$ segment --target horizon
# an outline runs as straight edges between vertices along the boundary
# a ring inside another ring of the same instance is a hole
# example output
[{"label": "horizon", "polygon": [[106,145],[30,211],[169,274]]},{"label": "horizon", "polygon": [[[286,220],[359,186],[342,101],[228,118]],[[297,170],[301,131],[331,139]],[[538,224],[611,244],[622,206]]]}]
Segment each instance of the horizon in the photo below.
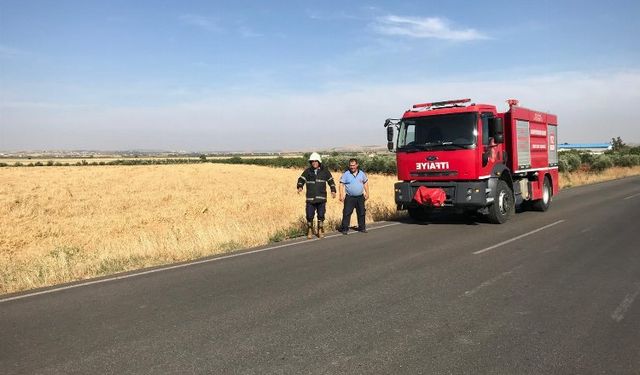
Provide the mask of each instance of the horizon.
[{"label": "horizon", "polygon": [[251,150],[328,149],[338,144],[384,144],[386,138],[382,124],[386,118],[399,116],[414,103],[469,97],[476,102],[495,105],[498,111],[504,111],[508,97],[519,99],[522,106],[558,115],[560,142],[593,143],[620,137],[628,143],[640,144],[640,129],[634,109],[640,98],[640,42],[632,36],[640,34],[640,26],[635,19],[640,12],[640,2],[620,1],[614,6],[593,1],[582,3],[580,7],[548,1],[516,4],[500,0],[479,4],[424,6],[422,2],[392,1],[342,3],[337,1],[257,4],[249,3],[220,4],[203,1],[171,2],[77,1],[0,2],[0,149],[9,152],[24,150]]},{"label": "horizon", "polygon": [[332,152],[338,150],[354,150],[358,148],[363,149],[379,148],[387,150],[386,144],[381,144],[377,145],[354,145],[332,146],[325,148],[310,149],[308,148],[292,149],[252,150],[248,149],[208,150],[195,150],[147,149],[81,149],[29,149],[7,150],[0,150],[0,154],[5,153],[43,153],[52,152],[50,153],[60,152],[64,153],[79,152],[110,153],[126,153],[130,152],[151,153],[225,153],[294,153],[320,151],[325,151]]},{"label": "horizon", "polygon": [[[106,149],[48,149],[16,150],[0,150],[0,154],[9,153],[44,153],[79,153],[83,152],[96,153],[143,153],[154,154],[166,153],[189,154],[231,154],[235,153],[258,154],[279,154],[296,153],[327,152],[334,152],[338,151],[351,152],[355,151],[359,148],[358,152],[365,152],[371,149],[382,149],[387,150],[387,146],[383,143],[378,145],[355,145],[333,146],[326,148],[317,148],[293,149],[287,150],[283,149],[279,150],[243,150],[239,149],[235,150],[182,150],[160,149],[114,149],[110,150]],[[585,146],[602,145],[607,144],[611,145],[613,141],[603,141],[601,142],[588,142],[584,143],[580,142],[559,142],[558,146],[568,145],[573,146]],[[633,147],[639,146],[639,143],[628,142],[622,140],[625,145]],[[561,153],[565,150],[559,150]]]}]

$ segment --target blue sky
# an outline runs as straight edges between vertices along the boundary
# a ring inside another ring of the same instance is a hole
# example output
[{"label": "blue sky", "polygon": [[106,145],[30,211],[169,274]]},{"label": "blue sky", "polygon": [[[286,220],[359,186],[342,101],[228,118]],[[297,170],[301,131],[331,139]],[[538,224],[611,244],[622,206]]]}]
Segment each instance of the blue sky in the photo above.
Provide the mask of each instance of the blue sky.
[{"label": "blue sky", "polygon": [[371,2],[303,1],[292,2],[134,1],[0,1],[0,150],[49,149],[291,150],[385,143],[383,119],[399,115],[414,102],[469,97],[505,108],[504,100],[516,96],[523,105],[559,114],[561,141],[577,142],[602,141],[618,135],[631,142],[640,142],[640,132],[633,109],[640,100],[640,22],[640,4],[632,1],[442,2],[383,1]]}]

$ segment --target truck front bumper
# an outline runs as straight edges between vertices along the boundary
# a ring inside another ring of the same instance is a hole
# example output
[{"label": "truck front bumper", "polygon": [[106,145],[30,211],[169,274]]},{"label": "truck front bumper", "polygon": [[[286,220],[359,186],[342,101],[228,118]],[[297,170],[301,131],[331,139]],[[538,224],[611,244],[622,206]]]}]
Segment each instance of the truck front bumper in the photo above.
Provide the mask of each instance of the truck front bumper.
[{"label": "truck front bumper", "polygon": [[480,181],[462,181],[442,182],[438,181],[430,182],[421,181],[405,182],[399,182],[395,184],[395,201],[399,210],[403,210],[412,207],[418,206],[418,203],[413,199],[416,192],[420,186],[425,186],[429,188],[438,188],[444,190],[446,194],[445,207],[476,208],[480,208],[488,206],[492,201],[490,190],[488,184],[488,180]]}]

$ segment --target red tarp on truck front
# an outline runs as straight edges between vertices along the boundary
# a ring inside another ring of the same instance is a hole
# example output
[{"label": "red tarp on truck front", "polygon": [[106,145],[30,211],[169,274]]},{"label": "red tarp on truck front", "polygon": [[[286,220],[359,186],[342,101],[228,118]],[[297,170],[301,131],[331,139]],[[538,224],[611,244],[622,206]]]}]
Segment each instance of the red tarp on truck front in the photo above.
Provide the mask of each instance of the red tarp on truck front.
[{"label": "red tarp on truck front", "polygon": [[424,186],[420,186],[414,195],[414,199],[418,204],[427,206],[442,207],[446,199],[446,194],[443,189],[433,188],[428,188]]}]

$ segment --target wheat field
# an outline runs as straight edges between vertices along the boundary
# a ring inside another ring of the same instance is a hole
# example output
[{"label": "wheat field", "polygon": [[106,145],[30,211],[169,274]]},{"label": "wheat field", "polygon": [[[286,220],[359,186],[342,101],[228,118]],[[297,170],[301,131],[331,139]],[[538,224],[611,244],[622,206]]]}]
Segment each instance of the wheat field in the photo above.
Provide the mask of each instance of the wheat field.
[{"label": "wheat field", "polygon": [[626,177],[640,175],[640,166],[635,166],[633,167],[613,167],[599,173],[592,173],[580,171],[569,173],[561,173],[560,178],[560,184],[561,188],[567,188],[596,183],[606,181],[618,179]]},{"label": "wheat field", "polygon": [[[8,293],[150,266],[192,259],[245,247],[257,246],[298,234],[304,219],[305,194],[297,195],[295,185],[301,170],[205,163],[190,165],[64,167],[0,168],[0,293]],[[371,175],[370,179],[371,197],[367,204],[369,222],[396,214],[393,196],[394,176]],[[342,204],[336,199],[329,199],[327,206],[327,225],[332,226],[340,221]]]},{"label": "wheat field", "polygon": [[[304,223],[304,195],[296,194],[295,183],[302,170],[204,163],[187,165],[68,167],[0,168],[0,290],[1,294],[191,259],[264,244],[301,234]],[[370,175],[371,198],[367,203],[367,221],[390,219],[396,215],[393,193],[394,176]],[[560,175],[563,188],[640,174],[640,167],[628,168],[612,168],[600,174],[580,172]],[[329,199],[327,206],[327,227],[334,227],[340,222],[342,204],[336,199]]]}]

